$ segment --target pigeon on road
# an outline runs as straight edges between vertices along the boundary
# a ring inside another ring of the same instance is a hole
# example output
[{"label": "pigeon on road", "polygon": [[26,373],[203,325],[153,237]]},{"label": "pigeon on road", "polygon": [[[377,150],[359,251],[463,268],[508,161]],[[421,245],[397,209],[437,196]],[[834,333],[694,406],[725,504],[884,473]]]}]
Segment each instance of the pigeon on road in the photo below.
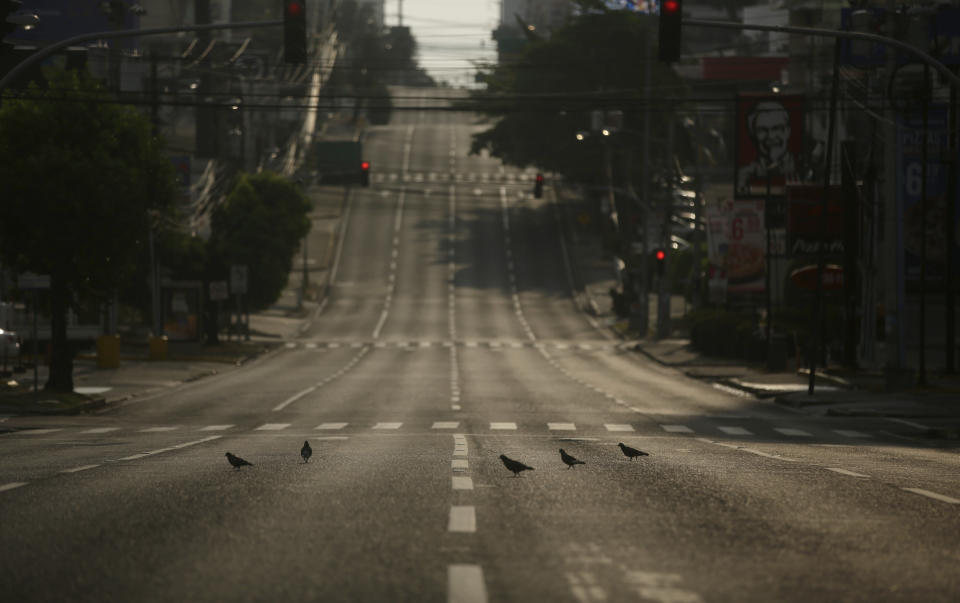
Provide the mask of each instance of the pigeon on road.
[{"label": "pigeon on road", "polygon": [[507,469],[514,473],[514,477],[517,477],[523,471],[528,470],[532,470],[534,469],[518,461],[509,458],[501,453],[500,458]]},{"label": "pigeon on road", "polygon": [[309,460],[312,455],[312,449],[307,441],[305,441],[302,448],[300,452],[306,464]]},{"label": "pigeon on road", "polygon": [[561,459],[568,467],[568,469],[578,464],[585,464],[585,462],[580,460],[565,452],[563,448],[559,449]]},{"label": "pigeon on road", "polygon": [[618,445],[622,451],[624,455],[628,457],[632,461],[636,457],[645,456],[649,456],[649,454],[645,452],[639,450],[628,446],[622,443],[618,443]]},{"label": "pigeon on road", "polygon": [[225,455],[231,465],[238,470],[243,466],[253,466],[253,464],[239,457],[234,455],[227,451]]}]

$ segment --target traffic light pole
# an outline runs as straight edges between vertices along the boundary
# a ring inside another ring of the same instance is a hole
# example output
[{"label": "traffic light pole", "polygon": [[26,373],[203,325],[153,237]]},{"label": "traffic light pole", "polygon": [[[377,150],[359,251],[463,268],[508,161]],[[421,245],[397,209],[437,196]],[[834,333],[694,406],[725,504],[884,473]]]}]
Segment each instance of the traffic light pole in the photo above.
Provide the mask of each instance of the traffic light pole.
[{"label": "traffic light pole", "polygon": [[186,32],[197,32],[217,30],[242,29],[249,29],[280,26],[285,23],[281,20],[213,24],[169,27],[125,30],[116,30],[86,33],[56,42],[37,51],[15,66],[0,80],[0,93],[22,73],[34,65],[65,48],[85,42],[106,39],[114,39]]}]

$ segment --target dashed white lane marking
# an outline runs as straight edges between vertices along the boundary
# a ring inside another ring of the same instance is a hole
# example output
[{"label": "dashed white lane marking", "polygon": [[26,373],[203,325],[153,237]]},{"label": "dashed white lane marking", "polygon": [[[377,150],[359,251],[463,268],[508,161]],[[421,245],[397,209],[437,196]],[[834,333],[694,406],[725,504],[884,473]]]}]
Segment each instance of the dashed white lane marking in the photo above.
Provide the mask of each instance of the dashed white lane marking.
[{"label": "dashed white lane marking", "polygon": [[869,476],[848,470],[840,468],[832,468],[828,467],[827,470],[840,474],[848,476],[863,478],[869,478]]},{"label": "dashed white lane marking", "polygon": [[320,430],[337,430],[342,429],[349,424],[345,422],[329,422],[327,423],[323,423],[317,426],[315,429]]},{"label": "dashed white lane marking", "polygon": [[180,449],[221,438],[223,436],[215,435],[204,438],[164,448],[128,456],[116,460],[121,461],[125,461],[134,460],[166,452]]},{"label": "dashed white lane marking", "polygon": [[232,424],[224,424],[220,425],[209,425],[202,428],[198,431],[224,431],[230,429],[235,426]]},{"label": "dashed white lane marking", "polygon": [[733,426],[718,426],[718,429],[722,432],[728,435],[753,435],[753,433],[746,429],[741,427]]},{"label": "dashed white lane marking", "polygon": [[774,430],[784,435],[795,437],[811,437],[813,435],[803,430],[791,428],[774,428]]},{"label": "dashed white lane marking", "polygon": [[292,424],[286,423],[265,423],[254,430],[273,431],[282,430],[287,428]]},{"label": "dashed white lane marking", "polygon": [[476,532],[476,519],[474,506],[451,506],[448,525],[448,531],[452,532],[467,533],[472,533]]},{"label": "dashed white lane marking", "polygon": [[630,432],[635,431],[632,425],[628,424],[603,424],[607,431],[614,432]]},{"label": "dashed white lane marking", "polygon": [[953,498],[948,496],[927,490],[918,488],[913,488],[905,487],[903,490],[917,494],[950,504],[960,504],[960,499]]},{"label": "dashed white lane marking", "polygon": [[572,431],[576,430],[575,423],[552,423],[548,422],[547,425],[549,430],[558,431]]},{"label": "dashed white lane marking", "polygon": [[921,430],[927,430],[928,428],[927,426],[914,422],[903,419],[895,418],[891,418],[887,417],[886,420],[902,424]]},{"label": "dashed white lane marking", "polygon": [[800,462],[798,459],[782,456],[778,454],[772,454],[734,444],[733,444],[711,440],[707,438],[697,438],[697,440],[703,442],[753,454],[771,459],[789,462]]},{"label": "dashed white lane marking", "polygon": [[85,465],[63,470],[59,473],[74,473],[83,471],[95,468],[100,466],[100,464],[91,464],[89,465]]},{"label": "dashed white lane marking", "polygon": [[138,431],[148,433],[163,432],[167,432],[175,430],[179,428],[178,426],[159,426],[157,427],[145,428]]},{"label": "dashed white lane marking", "polygon": [[853,430],[832,430],[836,433],[842,436],[852,438],[871,438],[872,436],[868,434],[859,431]]},{"label": "dashed white lane marking", "polygon": [[468,476],[452,476],[452,490],[473,490],[473,485],[472,478]]},{"label": "dashed white lane marking", "polygon": [[376,429],[389,430],[398,429],[402,426],[403,422],[377,422],[371,429]]},{"label": "dashed white lane marking", "polygon": [[438,421],[433,423],[432,429],[456,429],[459,425],[459,421]]},{"label": "dashed white lane marking", "polygon": [[80,432],[82,433],[95,434],[106,433],[118,430],[120,429],[116,427],[102,427],[100,428],[91,428]]},{"label": "dashed white lane marking", "polygon": [[659,426],[665,431],[671,433],[693,433],[692,429],[684,425],[665,425],[667,424]]},{"label": "dashed white lane marking", "polygon": [[466,471],[469,467],[467,459],[452,459],[451,463],[451,467],[453,471]]},{"label": "dashed white lane marking", "polygon": [[518,425],[514,422],[490,422],[490,430],[516,430]]},{"label": "dashed white lane marking", "polygon": [[27,484],[27,482],[11,482],[9,483],[0,485],[0,492],[14,489],[23,486]]},{"label": "dashed white lane marking", "polygon": [[487,603],[487,595],[481,566],[473,564],[456,564],[448,566],[448,603]]},{"label": "dashed white lane marking", "polygon": [[52,433],[57,432],[62,430],[62,428],[47,428],[43,429],[29,429],[15,432],[22,435],[36,435]]},{"label": "dashed white lane marking", "polygon": [[277,405],[273,409],[273,411],[278,411],[282,410],[286,407],[293,402],[314,391],[317,389],[317,386],[311,386],[293,395]]}]

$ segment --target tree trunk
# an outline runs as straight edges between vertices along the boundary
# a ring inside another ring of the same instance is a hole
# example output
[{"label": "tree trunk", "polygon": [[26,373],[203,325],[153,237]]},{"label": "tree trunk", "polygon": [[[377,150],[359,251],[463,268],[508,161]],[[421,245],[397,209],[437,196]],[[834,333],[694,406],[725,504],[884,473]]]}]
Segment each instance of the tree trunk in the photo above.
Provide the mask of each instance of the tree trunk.
[{"label": "tree trunk", "polygon": [[72,392],[74,387],[72,374],[73,364],[73,350],[67,337],[67,315],[68,309],[67,292],[54,281],[51,291],[51,350],[49,372],[49,377],[45,386],[46,390],[61,392]]}]

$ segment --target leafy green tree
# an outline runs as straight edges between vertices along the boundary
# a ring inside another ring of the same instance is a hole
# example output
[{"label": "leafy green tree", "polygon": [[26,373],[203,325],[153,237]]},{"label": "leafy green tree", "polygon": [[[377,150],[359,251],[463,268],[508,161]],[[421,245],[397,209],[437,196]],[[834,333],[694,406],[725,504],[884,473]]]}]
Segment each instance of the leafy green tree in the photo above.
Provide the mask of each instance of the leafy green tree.
[{"label": "leafy green tree", "polygon": [[134,108],[119,104],[91,77],[70,71],[49,72],[45,89],[33,84],[21,98],[6,96],[0,109],[0,180],[3,184],[3,213],[0,222],[0,262],[13,271],[49,274],[52,280],[49,295],[52,354],[47,390],[73,391],[73,352],[67,338],[67,312],[70,307],[101,300],[135,276],[139,251],[147,244],[152,219],[171,208],[176,194],[175,172],[158,139],[153,136],[150,121]]},{"label": "leafy green tree", "polygon": [[303,237],[310,231],[309,214],[311,203],[298,188],[279,175],[269,172],[263,172],[255,175],[241,175],[225,201],[215,209],[212,218],[211,236],[208,242],[208,277],[212,280],[224,279],[229,272],[230,265],[248,265],[248,290],[244,297],[244,303],[248,312],[266,309],[278,299],[287,283],[294,256]]},{"label": "leafy green tree", "polygon": [[[669,67],[655,60],[657,18],[628,11],[601,10],[601,4],[586,2],[590,11],[575,18],[548,39],[528,41],[515,60],[502,62],[483,75],[488,89],[472,94],[472,99],[494,124],[488,129],[473,136],[472,152],[487,151],[507,163],[521,167],[533,165],[545,170],[564,174],[569,179],[589,184],[604,180],[604,144],[608,144],[615,159],[611,161],[620,181],[638,178],[644,112],[648,105],[644,95],[645,71],[650,70],[653,119],[651,135],[656,148],[662,149],[672,123],[670,117],[684,90],[682,83]],[[576,133],[590,130],[590,113],[595,110],[623,111],[623,124],[620,132],[607,141],[593,135],[578,143]],[[660,152],[651,159],[661,165],[669,165],[669,159]]]}]

